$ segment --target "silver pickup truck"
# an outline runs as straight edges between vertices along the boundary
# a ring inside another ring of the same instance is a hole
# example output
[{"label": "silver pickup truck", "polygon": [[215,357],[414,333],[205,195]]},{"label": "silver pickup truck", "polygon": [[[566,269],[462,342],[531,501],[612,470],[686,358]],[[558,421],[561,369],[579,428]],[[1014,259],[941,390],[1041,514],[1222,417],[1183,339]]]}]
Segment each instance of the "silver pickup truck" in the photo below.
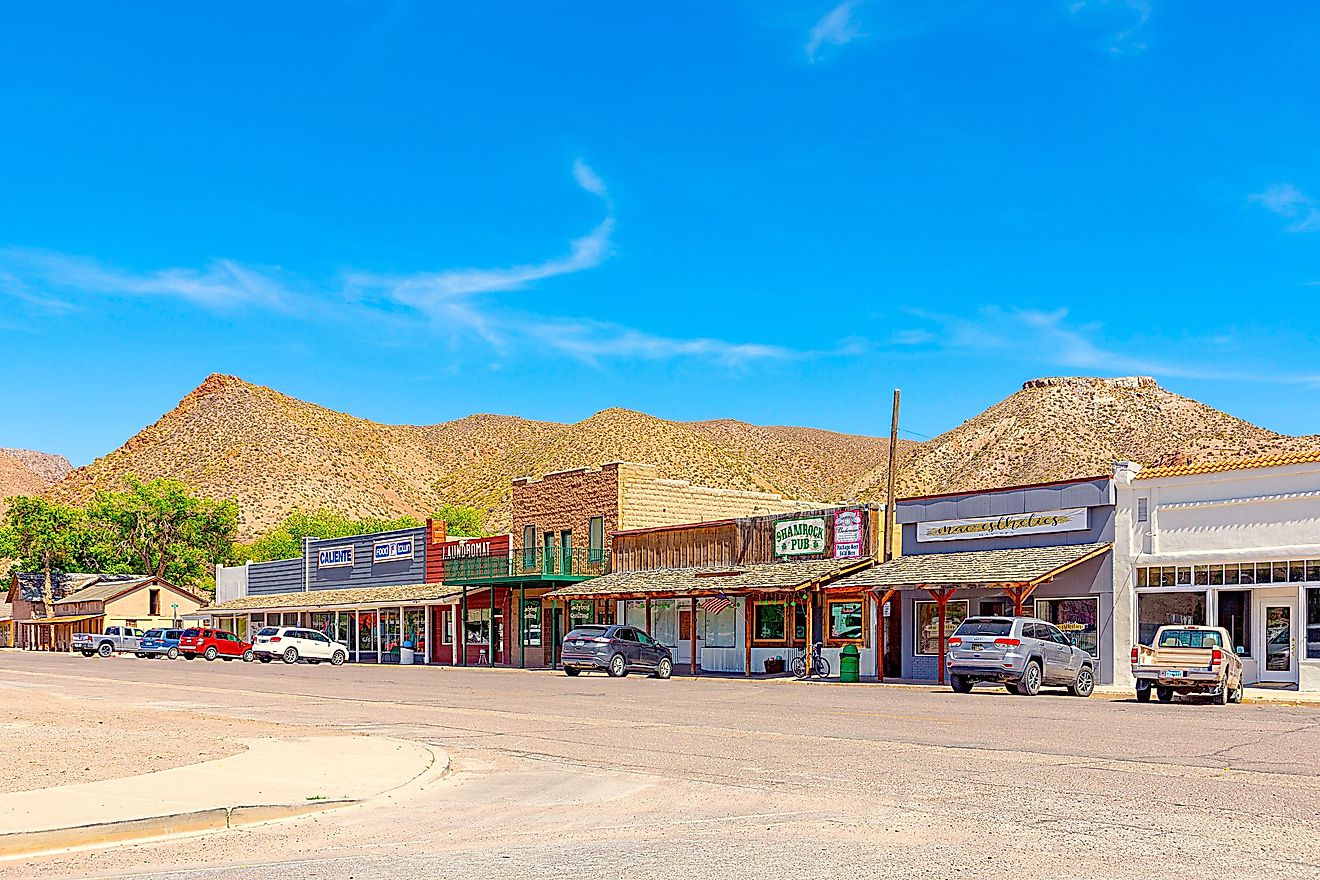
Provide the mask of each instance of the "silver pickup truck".
[{"label": "silver pickup truck", "polygon": [[73,650],[79,651],[86,657],[100,656],[107,657],[120,652],[137,652],[143,630],[119,626],[110,626],[102,633],[74,633],[71,644]]}]

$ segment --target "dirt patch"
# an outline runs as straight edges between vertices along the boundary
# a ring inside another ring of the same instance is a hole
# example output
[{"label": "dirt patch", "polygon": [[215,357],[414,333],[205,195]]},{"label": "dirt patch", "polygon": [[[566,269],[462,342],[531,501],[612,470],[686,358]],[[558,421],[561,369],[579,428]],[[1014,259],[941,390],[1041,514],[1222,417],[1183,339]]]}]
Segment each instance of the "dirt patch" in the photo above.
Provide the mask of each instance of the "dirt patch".
[{"label": "dirt patch", "polygon": [[23,689],[0,688],[0,740],[5,743],[4,773],[0,773],[0,794],[125,777],[213,760],[244,751],[237,739],[276,735],[282,736],[333,735],[333,731],[308,727],[270,724],[157,707],[143,708],[101,700],[85,701]]}]

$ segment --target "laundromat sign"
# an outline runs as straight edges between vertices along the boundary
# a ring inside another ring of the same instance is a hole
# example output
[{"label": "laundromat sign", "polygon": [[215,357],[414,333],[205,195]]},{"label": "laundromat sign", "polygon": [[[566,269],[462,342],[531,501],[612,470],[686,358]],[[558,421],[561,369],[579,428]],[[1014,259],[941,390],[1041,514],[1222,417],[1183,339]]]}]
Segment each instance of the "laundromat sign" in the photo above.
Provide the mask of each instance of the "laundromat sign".
[{"label": "laundromat sign", "polygon": [[823,517],[777,521],[774,526],[775,552],[776,556],[789,556],[819,554],[824,553],[826,545],[826,522]]},{"label": "laundromat sign", "polygon": [[983,538],[991,538],[1084,530],[1088,528],[1088,508],[1077,508],[1065,510],[1048,511],[977,518],[917,522],[917,541],[922,542],[948,541]]}]

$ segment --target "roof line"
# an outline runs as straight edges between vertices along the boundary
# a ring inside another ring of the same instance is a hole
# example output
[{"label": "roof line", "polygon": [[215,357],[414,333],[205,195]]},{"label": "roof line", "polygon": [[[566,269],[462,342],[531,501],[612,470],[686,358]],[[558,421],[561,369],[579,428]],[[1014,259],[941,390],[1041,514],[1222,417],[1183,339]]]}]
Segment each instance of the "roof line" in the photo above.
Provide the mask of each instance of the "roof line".
[{"label": "roof line", "polygon": [[1030,586],[1035,586],[1050,580],[1058,574],[1084,562],[1110,551],[1113,547],[1113,543],[1105,543],[1104,545],[1096,548],[1091,552],[1070,562],[1060,565],[1046,574],[1032,581],[1027,582]]},{"label": "roof line", "polygon": [[1102,475],[1072,478],[1035,483],[995,487],[987,489],[959,491],[916,496],[909,496],[897,499],[896,504],[912,501],[917,501],[1010,491],[1092,482],[1099,480],[1113,480],[1112,475],[1106,474]]}]

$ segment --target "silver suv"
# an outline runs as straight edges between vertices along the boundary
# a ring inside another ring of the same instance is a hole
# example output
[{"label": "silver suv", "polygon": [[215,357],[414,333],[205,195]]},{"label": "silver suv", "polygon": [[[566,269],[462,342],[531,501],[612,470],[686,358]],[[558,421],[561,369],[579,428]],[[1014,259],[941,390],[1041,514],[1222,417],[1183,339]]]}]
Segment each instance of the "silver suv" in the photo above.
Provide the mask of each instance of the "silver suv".
[{"label": "silver suv", "polygon": [[977,682],[1002,682],[1010,693],[1035,696],[1043,685],[1065,686],[1074,696],[1089,697],[1094,689],[1094,659],[1053,624],[1035,618],[971,617],[964,620],[947,642],[946,664],[952,688],[957,693],[969,693]]}]

